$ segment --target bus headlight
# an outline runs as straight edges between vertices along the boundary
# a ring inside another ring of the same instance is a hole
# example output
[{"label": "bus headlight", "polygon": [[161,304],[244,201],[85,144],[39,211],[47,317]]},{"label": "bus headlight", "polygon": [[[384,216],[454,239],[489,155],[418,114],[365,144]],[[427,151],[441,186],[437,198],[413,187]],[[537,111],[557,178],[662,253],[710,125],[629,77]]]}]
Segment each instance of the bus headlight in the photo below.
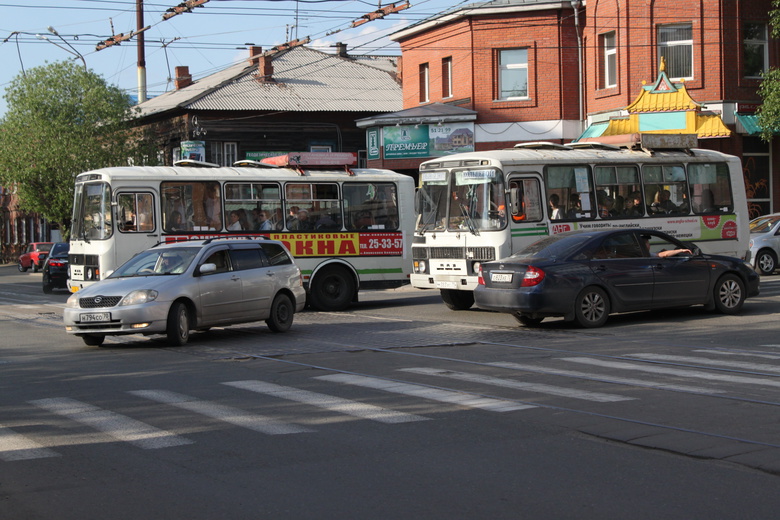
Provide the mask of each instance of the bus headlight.
[{"label": "bus headlight", "polygon": [[472,264],[472,271],[474,275],[479,275],[481,267],[481,262],[477,261]]},{"label": "bus headlight", "polygon": [[417,260],[415,261],[414,262],[414,269],[416,273],[425,273],[426,271],[427,266],[425,261],[423,260]]}]

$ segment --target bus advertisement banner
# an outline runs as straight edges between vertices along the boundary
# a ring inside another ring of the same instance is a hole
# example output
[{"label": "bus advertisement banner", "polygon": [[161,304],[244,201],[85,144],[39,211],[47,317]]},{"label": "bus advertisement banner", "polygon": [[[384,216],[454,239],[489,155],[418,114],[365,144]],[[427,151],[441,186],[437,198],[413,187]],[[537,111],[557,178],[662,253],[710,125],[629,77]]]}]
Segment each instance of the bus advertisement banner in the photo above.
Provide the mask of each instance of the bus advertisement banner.
[{"label": "bus advertisement banner", "polygon": [[552,234],[576,230],[591,230],[621,228],[643,228],[661,231],[684,241],[709,240],[738,240],[738,228],[736,215],[730,214],[728,215],[714,215],[688,216],[648,219],[644,222],[637,221],[605,220],[573,222],[551,222],[551,230]]},{"label": "bus advertisement banner", "polygon": [[176,242],[190,240],[204,240],[210,238],[255,239],[265,237],[282,242],[295,257],[364,256],[402,256],[404,252],[403,232],[370,232],[366,233],[342,232],[320,233],[271,233],[267,235],[227,235],[219,234],[167,235],[163,237],[165,242]]}]

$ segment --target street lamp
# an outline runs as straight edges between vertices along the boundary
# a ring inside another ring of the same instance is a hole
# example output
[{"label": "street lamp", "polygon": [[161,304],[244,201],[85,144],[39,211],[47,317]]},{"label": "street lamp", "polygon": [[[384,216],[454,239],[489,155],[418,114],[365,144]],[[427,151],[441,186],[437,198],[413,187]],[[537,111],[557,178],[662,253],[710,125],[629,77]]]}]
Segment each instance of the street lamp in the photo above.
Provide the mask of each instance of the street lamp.
[{"label": "street lamp", "polygon": [[53,44],[63,50],[79,58],[82,62],[86,71],[87,69],[88,71],[86,62],[83,56],[66,40],[51,26],[48,26],[48,31],[62,40],[69,48],[69,49],[62,46],[53,41],[47,37],[40,34],[36,34],[36,38],[46,41]]}]

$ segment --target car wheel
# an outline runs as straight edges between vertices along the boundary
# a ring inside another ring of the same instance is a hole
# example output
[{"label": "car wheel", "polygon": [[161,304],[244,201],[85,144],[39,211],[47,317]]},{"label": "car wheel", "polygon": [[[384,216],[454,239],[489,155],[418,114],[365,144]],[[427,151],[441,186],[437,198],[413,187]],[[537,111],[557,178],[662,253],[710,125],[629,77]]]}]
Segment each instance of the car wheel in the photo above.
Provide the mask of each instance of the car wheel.
[{"label": "car wheel", "polygon": [[346,269],[338,267],[328,267],[317,273],[310,286],[310,303],[312,308],[323,311],[340,311],[348,308],[352,301],[355,291],[355,282],[352,276]]},{"label": "car wheel", "polygon": [[180,301],[174,303],[171,308],[168,316],[166,333],[168,342],[176,346],[181,346],[186,344],[189,338],[190,324],[190,313],[186,304]]},{"label": "car wheel", "polygon": [[714,289],[714,296],[715,306],[718,311],[725,314],[734,314],[740,311],[746,298],[744,282],[737,275],[731,274],[724,274],[717,282]]},{"label": "car wheel", "polygon": [[274,332],[285,332],[290,329],[293,322],[294,310],[290,297],[285,294],[278,294],[274,299],[271,308],[271,312],[269,318],[265,321],[270,330]]},{"label": "car wheel", "polygon": [[773,251],[763,250],[758,253],[755,264],[761,275],[770,275],[774,273],[777,265],[777,258]]},{"label": "car wheel", "polygon": [[467,310],[471,308],[475,302],[473,291],[464,291],[449,289],[441,289],[440,292],[442,300],[449,309],[454,310]]},{"label": "car wheel", "polygon": [[29,269],[26,267],[25,268],[20,260],[18,263],[18,270],[21,272],[25,272]]},{"label": "car wheel", "polygon": [[542,317],[532,317],[526,314],[518,313],[514,313],[513,316],[519,323],[527,327],[535,327],[539,326],[542,322],[544,318]]},{"label": "car wheel", "polygon": [[580,326],[588,328],[593,328],[602,326],[608,319],[610,308],[610,304],[607,295],[603,289],[595,286],[590,286],[582,290],[577,297],[575,301],[575,319]]},{"label": "car wheel", "polygon": [[96,334],[88,334],[82,336],[82,339],[85,344],[89,346],[96,346],[100,347],[103,343],[106,335]]}]

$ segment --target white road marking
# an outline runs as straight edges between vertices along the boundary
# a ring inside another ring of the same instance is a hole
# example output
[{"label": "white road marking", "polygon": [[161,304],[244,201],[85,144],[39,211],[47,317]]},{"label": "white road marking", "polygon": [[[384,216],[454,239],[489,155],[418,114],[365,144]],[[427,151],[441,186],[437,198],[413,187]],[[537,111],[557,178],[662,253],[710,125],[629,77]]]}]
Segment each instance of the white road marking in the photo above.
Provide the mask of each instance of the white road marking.
[{"label": "white road marking", "polygon": [[405,383],[372,377],[346,374],[334,374],[323,376],[317,376],[316,379],[371,388],[394,393],[413,396],[468,407],[497,412],[504,412],[536,408],[532,405],[521,404],[514,401],[492,398],[461,392],[428,387],[423,385]]},{"label": "white road marking", "polygon": [[222,384],[234,387],[306,404],[355,417],[393,424],[428,420],[428,418],[417,415],[404,413],[382,407],[300,389],[278,385],[256,380],[228,382]]},{"label": "white road marking", "polygon": [[718,394],[723,393],[723,391],[685,385],[672,384],[661,382],[650,381],[639,379],[593,373],[527,365],[509,362],[493,362],[488,365],[509,369],[526,371],[530,372],[590,379],[611,383],[676,391],[711,394]]},{"label": "white road marking", "polygon": [[780,360],[780,355],[770,354],[765,354],[750,352],[737,352],[714,350],[709,350],[703,349],[701,350],[695,350],[692,352],[700,353],[718,355],[724,356],[743,357],[753,357],[765,359]]},{"label": "white road marking", "polygon": [[775,387],[780,387],[780,381],[742,376],[710,373],[692,370],[662,367],[657,365],[652,366],[635,364],[623,362],[614,362],[589,358],[561,358],[566,361],[604,367],[638,371],[658,374],[671,375],[714,381],[757,385]]},{"label": "white road marking", "polygon": [[648,353],[628,354],[626,357],[632,357],[654,361],[666,361],[686,363],[693,363],[699,365],[713,366],[726,368],[756,371],[780,373],[780,367],[773,365],[734,361],[725,361],[696,357],[667,355]]},{"label": "white road marking", "polygon": [[192,441],[128,417],[68,398],[49,398],[29,402],[36,406],[93,428],[121,441],[128,442],[144,449],[156,449],[191,444]]},{"label": "white road marking", "polygon": [[270,435],[276,435],[302,433],[314,431],[303,427],[286,423],[267,417],[251,413],[232,407],[198,399],[178,393],[162,390],[141,390],[129,392],[130,394],[173,406],[244,428]]},{"label": "white road marking", "polygon": [[636,398],[617,395],[566,388],[544,384],[526,382],[468,373],[428,368],[407,368],[400,371],[439,376],[459,380],[479,383],[509,388],[525,390],[536,393],[600,402],[614,402],[632,400]]},{"label": "white road marking", "polygon": [[41,445],[25,436],[20,434],[9,428],[0,425],[0,460],[9,461],[34,459],[60,456],[60,454]]}]

